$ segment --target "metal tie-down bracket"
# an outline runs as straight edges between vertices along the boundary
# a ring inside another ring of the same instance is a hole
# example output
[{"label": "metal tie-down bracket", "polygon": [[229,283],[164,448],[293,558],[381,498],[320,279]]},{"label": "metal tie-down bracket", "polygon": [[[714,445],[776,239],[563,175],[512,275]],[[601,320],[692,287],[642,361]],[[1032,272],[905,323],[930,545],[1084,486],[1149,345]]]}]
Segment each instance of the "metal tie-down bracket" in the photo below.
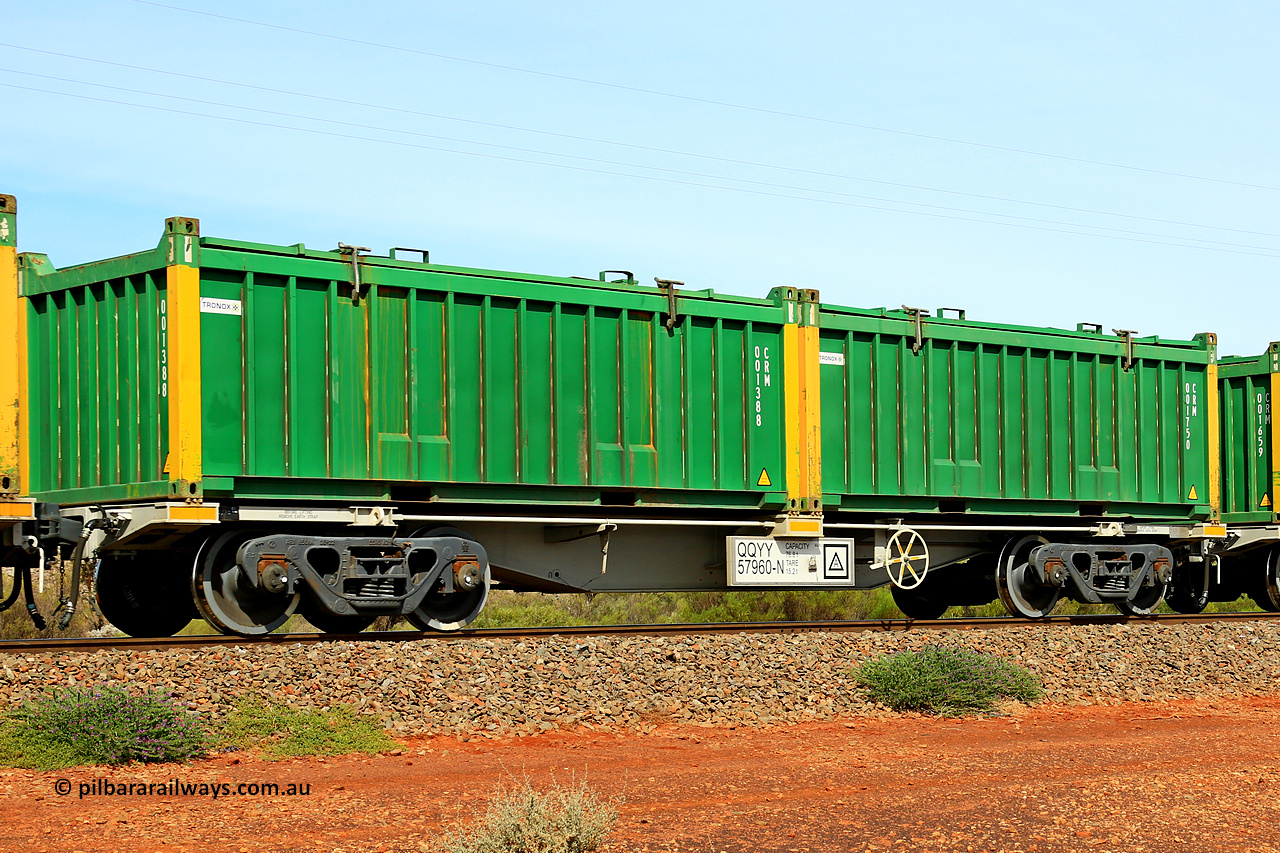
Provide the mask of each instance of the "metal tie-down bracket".
[{"label": "metal tie-down bracket", "polygon": [[544,530],[544,541],[551,543],[560,543],[581,540],[594,535],[599,537],[601,550],[601,574],[607,573],[607,566],[610,538],[610,534],[618,529],[618,525],[607,519],[603,523],[595,524],[546,526]]}]

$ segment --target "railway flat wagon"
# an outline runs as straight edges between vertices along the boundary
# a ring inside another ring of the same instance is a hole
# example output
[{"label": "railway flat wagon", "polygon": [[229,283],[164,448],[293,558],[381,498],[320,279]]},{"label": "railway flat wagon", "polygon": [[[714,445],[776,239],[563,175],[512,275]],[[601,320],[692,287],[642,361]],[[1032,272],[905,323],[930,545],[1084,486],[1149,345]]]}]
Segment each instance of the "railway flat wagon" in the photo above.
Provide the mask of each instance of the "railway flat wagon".
[{"label": "railway flat wagon", "polygon": [[0,341],[14,353],[17,380],[2,386],[10,442],[0,445],[3,499],[31,508],[9,539],[11,562],[31,565],[41,547],[70,550],[75,573],[92,570],[98,606],[116,626],[134,635],[172,634],[198,615],[226,633],[272,631],[296,611],[326,631],[358,631],[380,615],[403,616],[422,629],[457,630],[478,616],[491,586],[552,592],[783,588],[871,588],[889,583],[907,614],[929,617],[949,605],[1000,597],[1014,614],[1045,615],[1063,594],[1147,613],[1224,541],[1217,510],[1217,364],[1212,334],[1187,341],[985,324],[910,309],[865,311],[824,304],[814,290],[786,284],[754,299],[609,270],[589,280],[434,265],[425,251],[394,249],[382,256],[344,243],[329,251],[209,238],[194,219],[173,218],[154,249],[65,269],[39,254],[1,255],[15,270],[0,279]]}]

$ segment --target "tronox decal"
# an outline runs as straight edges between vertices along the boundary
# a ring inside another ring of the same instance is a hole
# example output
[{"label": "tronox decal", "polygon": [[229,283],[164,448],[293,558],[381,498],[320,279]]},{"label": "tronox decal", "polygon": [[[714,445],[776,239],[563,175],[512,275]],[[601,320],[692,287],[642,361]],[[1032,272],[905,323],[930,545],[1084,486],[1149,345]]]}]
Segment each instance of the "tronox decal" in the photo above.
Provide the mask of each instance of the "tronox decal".
[{"label": "tronox decal", "polygon": [[206,313],[220,314],[238,316],[242,315],[242,302],[239,300],[202,297],[200,300],[200,312]]}]

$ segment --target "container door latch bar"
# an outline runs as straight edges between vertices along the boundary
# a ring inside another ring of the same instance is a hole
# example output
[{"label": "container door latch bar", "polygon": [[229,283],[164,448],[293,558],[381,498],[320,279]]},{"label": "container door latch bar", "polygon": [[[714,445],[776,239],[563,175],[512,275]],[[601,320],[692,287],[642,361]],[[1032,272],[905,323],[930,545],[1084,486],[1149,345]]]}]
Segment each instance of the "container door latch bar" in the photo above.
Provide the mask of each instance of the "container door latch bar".
[{"label": "container door latch bar", "polygon": [[1132,366],[1134,362],[1134,335],[1138,333],[1133,330],[1113,329],[1113,332],[1124,339],[1125,349],[1125,353],[1122,366],[1124,370],[1129,370]]},{"label": "container door latch bar", "polygon": [[654,281],[665,291],[668,298],[668,314],[665,324],[668,331],[673,331],[678,319],[677,308],[677,292],[676,287],[684,287],[684,282],[680,281],[661,279],[655,277]]},{"label": "container door latch bar", "polygon": [[913,354],[918,354],[923,344],[923,318],[929,316],[929,312],[924,309],[903,305],[902,309],[907,312],[914,323],[914,339],[912,343],[912,350]]},{"label": "container door latch bar", "polygon": [[339,252],[350,256],[351,260],[353,292],[352,298],[353,304],[359,304],[362,294],[362,283],[360,277],[359,257],[361,252],[370,252],[372,248],[345,244],[339,241],[338,246]]}]

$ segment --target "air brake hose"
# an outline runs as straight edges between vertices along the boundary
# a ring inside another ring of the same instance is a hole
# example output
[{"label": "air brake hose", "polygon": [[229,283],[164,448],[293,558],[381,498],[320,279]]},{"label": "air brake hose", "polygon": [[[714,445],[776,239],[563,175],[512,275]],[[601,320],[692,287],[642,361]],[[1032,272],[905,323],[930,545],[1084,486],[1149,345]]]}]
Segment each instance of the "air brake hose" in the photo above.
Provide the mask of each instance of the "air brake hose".
[{"label": "air brake hose", "polygon": [[77,543],[72,555],[72,567],[71,589],[68,599],[64,602],[65,608],[56,626],[61,630],[65,630],[74,616],[78,602],[84,550],[88,536],[89,529],[87,525],[84,530],[85,532]]},{"label": "air brake hose", "polygon": [[33,585],[29,566],[20,568],[24,590],[24,596],[27,609],[31,619],[37,630],[43,630],[47,627],[47,623],[39,611],[35,599]]},{"label": "air brake hose", "polygon": [[[23,586],[23,574],[20,568],[15,568],[13,576],[13,585],[7,596],[3,601],[0,601],[0,612],[7,611],[15,602]],[[2,577],[0,577],[0,584],[2,584]]]}]

